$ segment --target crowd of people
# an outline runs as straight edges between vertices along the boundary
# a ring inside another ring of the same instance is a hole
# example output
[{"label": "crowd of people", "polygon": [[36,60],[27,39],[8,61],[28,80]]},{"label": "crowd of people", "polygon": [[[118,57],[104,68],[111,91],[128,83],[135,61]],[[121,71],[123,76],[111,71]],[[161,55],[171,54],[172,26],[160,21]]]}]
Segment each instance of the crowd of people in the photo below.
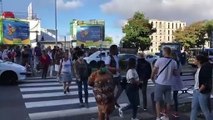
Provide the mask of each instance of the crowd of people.
[{"label": "crowd of people", "polygon": [[[0,59],[7,60],[26,66],[30,70],[42,71],[41,77],[45,80],[49,74],[50,77],[55,76],[63,83],[63,90],[64,94],[70,93],[70,85],[76,77],[78,88],[79,103],[80,107],[85,107],[89,108],[88,93],[88,86],[92,86],[99,112],[98,115],[100,120],[109,120],[109,116],[116,107],[118,109],[120,117],[124,117],[123,112],[129,109],[132,109],[132,120],[138,120],[137,117],[138,109],[140,105],[140,91],[142,92],[143,102],[142,106],[145,112],[147,109],[147,89],[148,81],[151,80],[156,84],[151,94],[154,105],[155,103],[156,120],[168,120],[171,114],[175,117],[179,117],[178,112],[178,92],[184,87],[180,76],[181,74],[182,67],[177,55],[168,47],[163,47],[163,56],[152,63],[152,64],[145,60],[145,54],[141,53],[137,55],[137,59],[131,57],[128,61],[128,66],[124,77],[122,77],[120,68],[118,55],[119,51],[117,45],[112,45],[109,50],[109,56],[103,61],[99,61],[96,66],[91,66],[84,61],[85,54],[84,50],[79,47],[72,50],[64,50],[56,46],[52,49],[49,47],[45,48],[39,44],[33,49],[29,46],[24,46],[22,49],[20,46],[12,47],[1,47],[0,52]],[[196,120],[199,107],[200,107],[206,119],[207,120],[211,120],[211,107],[210,96],[212,89],[212,65],[209,63],[206,55],[197,55],[195,62],[198,67],[195,77],[195,82],[192,103],[191,120]],[[123,107],[120,106],[118,100],[124,90],[129,100],[129,105]],[[174,109],[169,108],[174,101]]]}]

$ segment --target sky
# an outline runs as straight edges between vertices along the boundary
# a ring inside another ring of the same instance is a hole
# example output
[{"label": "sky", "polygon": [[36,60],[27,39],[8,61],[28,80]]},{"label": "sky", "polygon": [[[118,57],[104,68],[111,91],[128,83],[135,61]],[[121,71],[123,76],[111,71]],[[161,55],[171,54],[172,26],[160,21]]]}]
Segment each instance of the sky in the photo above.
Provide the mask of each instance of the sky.
[{"label": "sky", "polygon": [[[148,19],[171,20],[179,20],[185,22],[189,24],[197,21],[209,19],[213,19],[213,0],[57,0],[58,30],[60,36],[64,36],[69,34],[69,23],[74,19],[85,20],[96,19],[100,19],[105,20],[106,37],[107,36],[113,37],[114,43],[118,44],[123,35],[122,30],[122,26],[126,23],[127,19],[131,18],[135,12],[139,11],[144,13]],[[42,28],[46,28],[53,29],[55,28],[55,21],[54,14],[55,16],[54,1],[56,0],[2,0],[3,8],[4,11],[11,11],[18,14],[22,13],[26,13],[28,5],[32,2],[33,6],[33,11],[41,21]]]}]

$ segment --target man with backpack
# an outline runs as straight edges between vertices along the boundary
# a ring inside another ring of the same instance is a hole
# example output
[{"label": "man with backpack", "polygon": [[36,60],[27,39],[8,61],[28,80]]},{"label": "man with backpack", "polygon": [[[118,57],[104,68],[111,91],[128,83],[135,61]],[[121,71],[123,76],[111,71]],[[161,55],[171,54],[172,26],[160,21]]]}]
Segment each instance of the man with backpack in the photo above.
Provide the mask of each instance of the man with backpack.
[{"label": "man with backpack", "polygon": [[120,83],[121,81],[120,73],[119,64],[118,52],[118,48],[117,45],[112,45],[110,48],[109,52],[109,56],[106,58],[105,63],[107,65],[108,69],[113,75],[113,79],[114,83],[117,88],[117,91],[115,95],[115,106],[118,108],[120,108],[120,106],[117,102],[117,101],[121,94],[123,90],[123,89]]}]

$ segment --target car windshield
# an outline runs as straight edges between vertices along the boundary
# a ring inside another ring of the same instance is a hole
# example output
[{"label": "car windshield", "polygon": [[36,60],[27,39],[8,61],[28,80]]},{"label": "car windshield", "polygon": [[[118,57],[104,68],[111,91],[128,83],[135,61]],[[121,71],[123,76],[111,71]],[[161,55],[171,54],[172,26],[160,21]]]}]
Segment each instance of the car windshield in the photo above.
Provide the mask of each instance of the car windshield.
[{"label": "car windshield", "polygon": [[132,54],[119,54],[119,59],[121,60],[125,60],[131,58],[136,58],[136,56]]}]

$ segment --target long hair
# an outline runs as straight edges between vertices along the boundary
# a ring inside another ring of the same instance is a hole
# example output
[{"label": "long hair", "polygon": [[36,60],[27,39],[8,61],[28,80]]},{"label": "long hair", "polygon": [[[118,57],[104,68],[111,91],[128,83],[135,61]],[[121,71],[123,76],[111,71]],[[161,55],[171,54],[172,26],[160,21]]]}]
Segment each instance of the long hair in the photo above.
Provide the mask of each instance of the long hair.
[{"label": "long hair", "polygon": [[127,70],[132,69],[136,67],[136,59],[134,58],[130,58],[128,62],[128,65]]}]

